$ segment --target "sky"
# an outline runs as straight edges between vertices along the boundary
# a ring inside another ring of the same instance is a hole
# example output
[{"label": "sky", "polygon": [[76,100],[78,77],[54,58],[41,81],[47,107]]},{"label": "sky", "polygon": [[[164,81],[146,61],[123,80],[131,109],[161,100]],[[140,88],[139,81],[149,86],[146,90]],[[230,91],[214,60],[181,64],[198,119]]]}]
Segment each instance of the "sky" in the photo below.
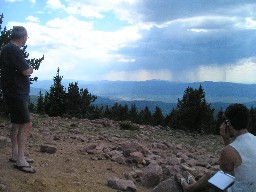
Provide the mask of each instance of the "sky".
[{"label": "sky", "polygon": [[26,27],[29,35],[27,50],[32,58],[40,58],[43,54],[45,59],[40,66],[39,70],[33,73],[40,78],[38,80],[53,79],[57,72],[57,68],[60,68],[60,74],[65,79],[96,81],[100,80],[121,81],[142,81],[155,79],[179,82],[217,81],[255,84],[256,77],[256,2],[251,0],[127,0],[15,0],[0,0],[0,9],[4,16],[3,26],[10,30],[13,26],[20,25]]}]

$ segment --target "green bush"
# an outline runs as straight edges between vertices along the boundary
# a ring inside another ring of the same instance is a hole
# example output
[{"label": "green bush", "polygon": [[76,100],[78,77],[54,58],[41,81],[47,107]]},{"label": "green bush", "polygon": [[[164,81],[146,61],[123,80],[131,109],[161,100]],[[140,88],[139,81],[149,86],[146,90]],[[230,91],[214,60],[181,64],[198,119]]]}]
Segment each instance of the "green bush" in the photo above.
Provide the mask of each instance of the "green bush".
[{"label": "green bush", "polygon": [[119,123],[121,131],[122,130],[139,130],[139,126],[135,124],[134,124],[130,121],[123,121]]}]

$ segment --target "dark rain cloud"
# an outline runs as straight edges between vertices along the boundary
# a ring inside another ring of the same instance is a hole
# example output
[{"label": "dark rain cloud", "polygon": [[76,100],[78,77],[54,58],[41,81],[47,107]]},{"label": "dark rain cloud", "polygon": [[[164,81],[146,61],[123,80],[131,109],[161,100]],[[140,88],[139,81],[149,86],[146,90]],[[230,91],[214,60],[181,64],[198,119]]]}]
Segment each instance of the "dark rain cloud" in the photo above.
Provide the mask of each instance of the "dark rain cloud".
[{"label": "dark rain cloud", "polygon": [[255,1],[253,0],[221,0],[173,0],[146,0],[141,2],[137,7],[137,12],[143,15],[144,22],[159,22],[159,23],[171,20],[183,18],[194,17],[204,15],[227,15],[238,14],[244,16],[249,14],[251,15],[255,15]]},{"label": "dark rain cloud", "polygon": [[235,63],[241,59],[251,57],[256,57],[255,40],[256,42],[256,30],[245,27],[245,22],[247,17],[254,18],[255,14],[253,10],[256,6],[253,1],[214,0],[208,1],[199,0],[183,1],[179,0],[163,1],[148,0],[141,3],[137,11],[143,15],[144,22],[157,24],[149,30],[144,30],[142,40],[120,50],[119,53],[136,59],[136,64],[127,64],[127,70],[144,69],[168,69],[172,71],[185,71],[201,65],[222,65]]}]

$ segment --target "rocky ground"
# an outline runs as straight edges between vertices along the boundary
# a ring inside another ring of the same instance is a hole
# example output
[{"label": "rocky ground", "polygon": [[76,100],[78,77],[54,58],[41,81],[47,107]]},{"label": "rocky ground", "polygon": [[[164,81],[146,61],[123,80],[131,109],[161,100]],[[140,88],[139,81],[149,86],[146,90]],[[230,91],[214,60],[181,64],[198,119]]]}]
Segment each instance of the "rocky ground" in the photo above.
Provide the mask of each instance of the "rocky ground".
[{"label": "rocky ground", "polygon": [[17,192],[76,192],[80,191],[91,192],[101,192],[134,191],[145,192],[152,191],[156,192],[173,191],[180,191],[173,176],[182,168],[186,167],[190,169],[198,180],[204,171],[218,169],[218,154],[222,146],[221,137],[214,135],[200,135],[159,127],[154,127],[143,125],[139,126],[139,130],[121,130],[119,123],[106,119],[93,120],[83,119],[66,119],[57,117],[53,118],[45,116],[33,115],[33,127],[28,142],[27,157],[35,159],[33,165],[37,172],[33,174],[24,173],[14,168],[12,163],[8,161],[10,155],[9,122],[5,119],[0,119],[0,191]]}]

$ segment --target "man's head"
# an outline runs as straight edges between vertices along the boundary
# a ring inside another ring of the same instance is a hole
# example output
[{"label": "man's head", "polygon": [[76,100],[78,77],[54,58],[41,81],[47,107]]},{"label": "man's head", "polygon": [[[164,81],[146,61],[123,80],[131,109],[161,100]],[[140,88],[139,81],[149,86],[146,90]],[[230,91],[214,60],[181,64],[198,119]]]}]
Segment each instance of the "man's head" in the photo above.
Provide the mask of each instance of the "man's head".
[{"label": "man's head", "polygon": [[26,37],[27,37],[27,30],[22,26],[13,26],[13,28],[11,32],[11,39],[20,39]]},{"label": "man's head", "polygon": [[13,26],[13,28],[11,32],[11,39],[12,41],[16,41],[18,42],[20,46],[24,46],[28,38],[27,30],[22,26]]},{"label": "man's head", "polygon": [[230,122],[230,123],[235,130],[247,129],[249,121],[249,111],[245,105],[241,104],[232,104],[228,106],[225,112],[225,116]]}]

